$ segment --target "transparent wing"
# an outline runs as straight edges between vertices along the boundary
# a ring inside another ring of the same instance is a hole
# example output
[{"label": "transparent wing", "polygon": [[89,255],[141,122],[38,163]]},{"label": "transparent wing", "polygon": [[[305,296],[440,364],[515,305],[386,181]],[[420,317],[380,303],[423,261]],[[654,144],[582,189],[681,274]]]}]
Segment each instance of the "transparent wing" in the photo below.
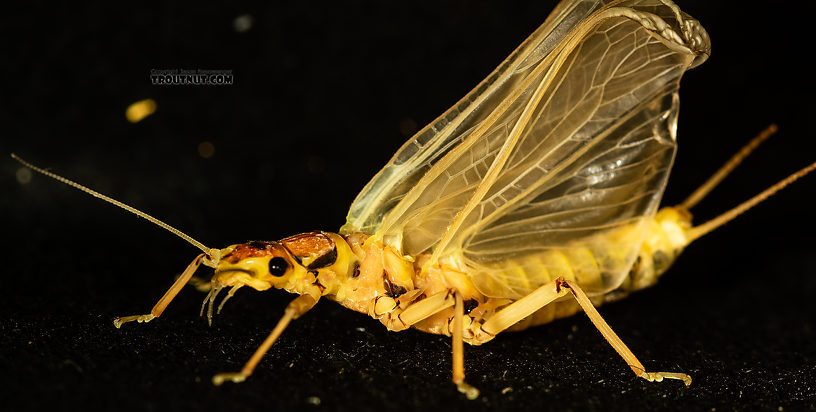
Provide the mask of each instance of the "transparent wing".
[{"label": "transparent wing", "polygon": [[[412,255],[433,249],[433,260],[464,264],[478,289],[489,296],[519,297],[534,289],[539,284],[495,268],[495,263],[519,261],[526,255],[565,257],[578,250],[590,252],[607,286],[626,274],[642,243],[644,217],[653,215],[663,191],[674,154],[677,105],[676,91],[683,71],[707,58],[710,49],[704,29],[667,0],[618,1],[597,8],[575,25],[546,53],[528,52],[515,68],[521,76],[511,85],[494,90],[493,107],[481,107],[485,114],[482,120],[455,125],[463,134],[421,176],[393,207],[383,209],[384,220],[374,235]],[[555,271],[570,269],[568,259],[547,259]],[[557,8],[560,17],[573,4]]]},{"label": "transparent wing", "polygon": [[499,66],[485,79],[455,105],[420,131],[402,146],[383,169],[370,181],[353,202],[348,213],[346,225],[340,231],[344,233],[361,232],[372,234],[379,229],[386,214],[390,211],[410,192],[437,161],[470,136],[473,129],[480,124],[515,90],[524,82],[536,63],[549,54],[573,28],[604,2],[593,0],[572,0],[562,2],[551,14],[545,23],[541,26]]}]

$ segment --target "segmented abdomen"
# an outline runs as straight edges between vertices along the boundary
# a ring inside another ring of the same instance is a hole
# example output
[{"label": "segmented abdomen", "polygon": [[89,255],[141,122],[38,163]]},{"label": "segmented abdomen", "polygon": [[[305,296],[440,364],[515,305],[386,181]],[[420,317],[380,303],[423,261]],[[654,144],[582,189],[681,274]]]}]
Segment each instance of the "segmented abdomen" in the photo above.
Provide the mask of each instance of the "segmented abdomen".
[{"label": "segmented abdomen", "polygon": [[[586,290],[602,290],[612,285],[604,285],[604,280],[596,257],[587,247],[576,247],[548,251],[536,254],[532,254],[503,262],[500,266],[493,269],[504,273],[500,278],[506,281],[506,286],[512,289],[525,290],[534,289],[559,277],[570,280],[574,280]],[[573,315],[581,309],[570,295],[544,307],[511,327],[509,330],[521,330],[532,326],[550,322],[554,319]],[[601,299],[592,299],[599,304]]]},{"label": "segmented abdomen", "polygon": [[[516,299],[559,277],[577,282],[596,305],[626,296],[631,292],[653,285],[661,274],[668,268],[680,253],[687,242],[683,234],[688,222],[674,208],[664,208],[653,218],[645,221],[643,226],[635,225],[614,230],[592,239],[586,239],[581,246],[553,248],[543,252],[530,254],[487,265],[479,265],[477,274],[471,277],[479,291],[487,297]],[[513,326],[510,330],[519,330],[574,314],[581,309],[570,295],[543,308]],[[639,233],[639,240],[634,248],[632,242]]]}]

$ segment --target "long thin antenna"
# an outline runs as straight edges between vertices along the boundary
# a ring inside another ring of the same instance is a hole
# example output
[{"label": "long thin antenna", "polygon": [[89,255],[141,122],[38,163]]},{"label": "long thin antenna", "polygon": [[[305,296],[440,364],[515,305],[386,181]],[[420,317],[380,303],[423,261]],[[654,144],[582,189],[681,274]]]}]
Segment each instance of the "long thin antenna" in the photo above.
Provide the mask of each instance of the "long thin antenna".
[{"label": "long thin antenna", "polygon": [[34,171],[85,192],[93,196],[126,210],[155,224],[180,237],[201,250],[209,257],[213,258],[217,256],[218,250],[207,247],[190,236],[156,218],[130,206],[86,187],[68,179],[33,165],[24,160],[12,152],[11,157],[23,165]]},{"label": "long thin antenna", "polygon": [[747,144],[738,152],[702,185],[697,189],[686,199],[678,206],[688,209],[693,207],[698,203],[726,177],[731,172],[758,146],[777,131],[777,126],[772,124],[764,130]]},{"label": "long thin antenna", "polygon": [[747,210],[771,196],[796,180],[808,174],[816,168],[816,161],[808,166],[789,176],[783,180],[777,183],[745,202],[713,219],[692,228],[687,233],[687,241],[690,242],[710,232],[728,222]]}]

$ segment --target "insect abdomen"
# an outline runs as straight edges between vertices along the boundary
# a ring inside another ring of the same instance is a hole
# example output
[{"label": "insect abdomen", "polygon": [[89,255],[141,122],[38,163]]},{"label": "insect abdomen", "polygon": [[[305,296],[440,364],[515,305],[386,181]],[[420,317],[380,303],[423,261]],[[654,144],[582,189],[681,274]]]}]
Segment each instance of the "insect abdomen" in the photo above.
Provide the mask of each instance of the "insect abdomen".
[{"label": "insect abdomen", "polygon": [[[585,248],[567,248],[532,254],[503,262],[499,271],[504,273],[499,274],[511,289],[521,289],[525,290],[534,289],[559,277],[575,281],[587,289],[603,288],[602,275],[598,265],[596,257],[589,249]],[[536,325],[548,323],[555,319],[570,316],[580,310],[574,299],[564,299],[544,307],[530,316],[512,326],[507,330],[521,330]]]},{"label": "insect abdomen", "polygon": [[[482,268],[490,275],[478,277],[478,289],[486,295],[496,297],[491,291],[515,292],[522,296],[559,277],[577,282],[589,295],[595,306],[624,297],[631,292],[653,285],[661,274],[672,264],[687,242],[685,232],[690,226],[691,216],[686,212],[675,208],[667,207],[660,210],[655,217],[645,221],[644,225],[619,228],[602,236],[604,240],[599,248],[596,241],[587,243],[597,245],[591,249],[583,246],[565,247],[526,255]],[[574,299],[566,298],[545,307],[512,326],[509,330],[520,330],[574,314],[580,310]],[[621,248],[616,245],[616,240],[624,239],[630,234],[645,229],[645,237],[636,258],[620,255]],[[624,268],[620,272],[612,273],[602,270],[603,266]]]},{"label": "insect abdomen", "polygon": [[633,291],[643,289],[656,283],[658,279],[673,263],[688,243],[688,231],[691,227],[691,216],[687,210],[679,207],[663,207],[649,223],[647,234],[637,258],[626,276],[616,290],[612,291],[606,295],[604,301],[612,301],[624,297]]}]

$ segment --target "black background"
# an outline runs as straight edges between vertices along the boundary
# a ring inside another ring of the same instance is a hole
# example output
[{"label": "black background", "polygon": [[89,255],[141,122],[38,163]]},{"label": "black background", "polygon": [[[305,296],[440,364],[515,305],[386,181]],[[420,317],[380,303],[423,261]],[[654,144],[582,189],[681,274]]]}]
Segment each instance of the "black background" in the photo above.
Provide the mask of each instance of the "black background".
[{"label": "black background", "polygon": [[[392,333],[370,318],[325,301],[291,325],[245,384],[214,387],[208,381],[214,373],[239,369],[278,319],[291,296],[279,291],[255,293],[242,289],[209,328],[197,314],[203,295],[186,288],[158,321],[114,329],[113,317],[146,312],[198,252],[186,243],[126,213],[41,176],[21,185],[15,177],[20,167],[7,156],[11,152],[153,214],[215,248],[252,239],[276,239],[312,229],[337,230],[353,197],[412,133],[448,108],[482,79],[544,20],[554,5],[546,0],[520,4],[461,1],[439,4],[225,5],[136,2],[121,10],[105,4],[31,7],[1,16],[5,78],[1,100],[0,187],[4,236],[0,337],[0,401],[24,409],[94,407],[137,410],[299,408],[382,410],[430,407],[461,409],[742,409],[813,408],[816,404],[816,264],[813,260],[815,176],[808,177],[722,229],[692,244],[656,287],[601,309],[602,313],[649,369],[688,371],[695,380],[690,388],[676,382],[650,383],[637,379],[582,315],[516,334],[508,333],[481,347],[466,347],[467,380],[483,390],[480,399],[467,402],[450,383],[450,340],[413,331]],[[678,158],[664,199],[667,204],[678,203],[745,142],[773,121],[781,130],[694,211],[701,221],[718,214],[814,160],[814,82],[807,56],[812,50],[812,6],[748,7],[736,2],[687,2],[680,5],[704,24],[713,41],[713,57],[682,79]],[[232,69],[236,80],[232,86],[150,86],[150,69]],[[158,102],[157,112],[136,125],[126,122],[123,111],[131,102],[150,97]],[[233,19],[245,13],[254,17],[254,26],[244,34],[233,30]],[[217,150],[210,160],[198,156],[197,145],[210,140]]]}]

